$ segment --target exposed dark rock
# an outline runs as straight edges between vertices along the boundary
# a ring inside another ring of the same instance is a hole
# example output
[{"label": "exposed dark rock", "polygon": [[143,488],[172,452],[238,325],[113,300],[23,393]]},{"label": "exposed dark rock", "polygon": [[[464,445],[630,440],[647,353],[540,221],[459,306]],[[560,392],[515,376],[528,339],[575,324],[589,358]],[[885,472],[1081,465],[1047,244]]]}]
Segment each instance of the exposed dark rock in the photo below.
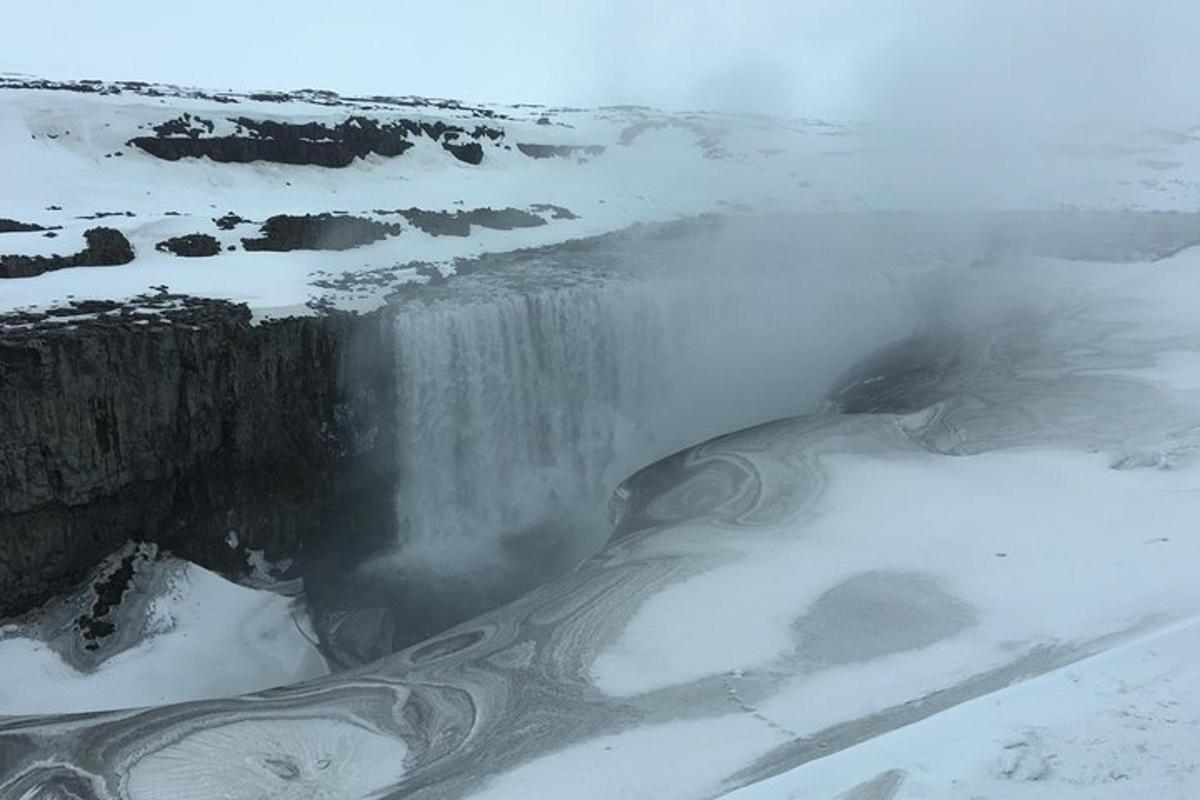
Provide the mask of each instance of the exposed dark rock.
[{"label": "exposed dark rock", "polygon": [[153,130],[160,136],[186,135],[195,138],[206,132],[211,134],[215,129],[215,122],[185,113],[178,118],[154,126]]},{"label": "exposed dark rock", "polygon": [[233,212],[229,212],[223,216],[213,220],[216,227],[222,230],[233,230],[238,224],[249,223],[250,221],[243,218]]},{"label": "exposed dark rock", "polygon": [[62,226],[47,227],[34,223],[24,223],[16,220],[5,218],[0,218],[0,233],[23,232],[32,232],[54,230],[60,229]]},{"label": "exposed dark rock", "polygon": [[95,582],[92,587],[95,595],[95,599],[88,611],[77,618],[76,623],[84,639],[91,640],[85,647],[92,649],[98,649],[96,640],[112,634],[115,630],[115,624],[107,619],[110,612],[119,605],[134,576],[134,563],[138,556],[138,551],[134,550],[120,559],[115,569]]},{"label": "exposed dark rock", "polygon": [[461,129],[449,125],[439,120],[432,123],[426,122],[419,123],[419,127],[424,134],[430,138],[435,140],[443,138],[448,133],[458,133]]},{"label": "exposed dark rock", "polygon": [[426,233],[431,235],[470,236],[470,220],[465,217],[464,212],[427,211],[412,208],[407,210],[400,210],[396,212],[404,216],[413,226]]},{"label": "exposed dark rock", "polygon": [[97,227],[85,231],[86,248],[75,256],[75,266],[115,266],[131,262],[134,257],[134,252],[127,238],[118,230],[105,227]]},{"label": "exposed dark rock", "polygon": [[457,212],[469,218],[472,224],[492,229],[503,230],[537,227],[544,225],[545,221],[535,214],[516,208],[493,209],[487,207],[465,212]]},{"label": "exposed dark rock", "polygon": [[[63,308],[61,324],[52,315],[5,315],[0,325],[0,617],[18,614],[77,584],[107,555],[129,540],[154,543],[207,568],[235,574],[246,569],[246,549],[264,549],[271,560],[297,555],[302,547],[318,547],[323,537],[394,536],[390,497],[394,496],[392,324],[380,312],[361,316],[337,313],[252,324],[250,311],[243,305],[155,294],[140,300],[147,313],[123,303],[97,302]],[[120,581],[99,594],[86,628],[96,636],[104,634],[105,611],[119,599]],[[85,311],[96,318],[79,321]]]},{"label": "exposed dark rock", "polygon": [[518,150],[525,155],[534,158],[540,159],[556,157],[563,158],[570,158],[578,155],[597,156],[603,154],[606,148],[602,145],[560,145],[517,143]]},{"label": "exposed dark rock", "polygon": [[260,161],[290,164],[308,164],[329,167],[343,167],[372,153],[387,156],[398,156],[414,145],[407,138],[420,132],[419,127],[407,121],[383,124],[365,117],[353,117],[332,127],[315,122],[299,124],[255,120],[240,117],[232,120],[238,127],[239,135],[205,136],[195,127],[189,127],[182,135],[173,132],[187,122],[163,123],[172,126],[167,133],[160,132],[158,125],[155,137],[135,137],[129,143],[159,158],[172,161],[190,157],[207,157],[216,162],[246,163]]},{"label": "exposed dark rock", "polygon": [[[480,125],[470,130],[441,121],[429,122],[401,119],[384,122],[358,115],[330,127],[320,122],[292,123],[252,119],[244,116],[228,119],[236,128],[232,135],[214,136],[215,122],[183,113],[180,117],[153,126],[154,136],[135,137],[127,143],[166,161],[192,157],[207,157],[218,162],[244,163],[262,161],[290,164],[308,164],[329,167],[343,167],[370,154],[392,157],[399,156],[414,145],[412,139],[423,136],[439,141],[448,152],[465,163],[480,164],[483,157],[481,139],[497,140],[505,135],[503,129]],[[275,102],[285,102],[288,95],[275,95]]]},{"label": "exposed dark rock", "polygon": [[261,238],[241,240],[245,249],[253,251],[330,250],[344,250],[371,243],[401,232],[401,226],[359,217],[322,214],[301,216],[279,215],[271,217],[261,226]]},{"label": "exposed dark rock", "polygon": [[461,144],[446,142],[442,146],[459,160],[472,165],[477,165],[481,163],[483,159],[483,150],[481,145],[476,142]]},{"label": "exposed dark rock", "polygon": [[71,256],[46,256],[0,255],[0,278],[32,277],[48,271],[71,267],[86,266],[114,266],[129,263],[134,257],[132,246],[121,232],[112,228],[98,227],[87,230],[84,235],[86,243],[85,249]]},{"label": "exposed dark rock", "polygon": [[536,214],[514,208],[495,209],[487,208],[480,208],[468,211],[459,210],[454,212],[440,211],[428,211],[414,208],[389,211],[377,211],[376,213],[390,213],[402,215],[416,228],[431,235],[469,236],[471,225],[503,230],[536,227],[546,224],[545,220]]},{"label": "exposed dark rock", "polygon": [[156,244],[156,249],[162,252],[170,252],[182,257],[205,257],[217,255],[221,250],[220,241],[208,234],[197,233],[171,238]]}]

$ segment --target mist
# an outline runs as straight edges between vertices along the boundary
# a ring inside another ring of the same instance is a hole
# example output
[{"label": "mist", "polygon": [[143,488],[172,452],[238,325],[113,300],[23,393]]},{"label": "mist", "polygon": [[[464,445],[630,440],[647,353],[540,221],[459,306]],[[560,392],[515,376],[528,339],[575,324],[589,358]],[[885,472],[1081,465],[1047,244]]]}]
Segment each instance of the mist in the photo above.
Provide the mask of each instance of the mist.
[{"label": "mist", "polygon": [[[246,89],[315,87],[350,93],[411,94],[497,102],[534,102],[563,106],[639,104],[670,110],[696,109],[883,122],[959,138],[1050,124],[1189,121],[1200,95],[1194,80],[1194,33],[1200,26],[1200,10],[1186,0],[1015,2],[860,0],[856,2],[751,0],[733,5],[715,0],[549,4],[525,0],[500,5],[479,0],[456,3],[452,14],[436,5],[366,1],[347,8],[303,0],[280,7],[219,0],[162,14],[147,0],[104,6],[54,0],[7,10],[6,45],[0,69],[55,77],[154,80]],[[67,20],[64,26],[44,26],[43,14]]]},{"label": "mist", "polygon": [[[862,357],[927,325],[917,309],[930,309],[929,270],[974,259],[995,233],[978,219],[880,214],[701,220],[639,230],[586,246],[551,247],[516,259],[484,257],[472,272],[396,307],[395,328],[399,476],[394,543],[356,567],[353,574],[311,577],[310,592],[340,623],[337,608],[387,608],[393,631],[371,654],[414,641],[522,595],[568,571],[606,546],[614,532],[612,512],[616,489],[634,473],[700,441],[782,418],[825,412],[830,390]],[[363,643],[334,642],[333,647],[361,651]]]}]

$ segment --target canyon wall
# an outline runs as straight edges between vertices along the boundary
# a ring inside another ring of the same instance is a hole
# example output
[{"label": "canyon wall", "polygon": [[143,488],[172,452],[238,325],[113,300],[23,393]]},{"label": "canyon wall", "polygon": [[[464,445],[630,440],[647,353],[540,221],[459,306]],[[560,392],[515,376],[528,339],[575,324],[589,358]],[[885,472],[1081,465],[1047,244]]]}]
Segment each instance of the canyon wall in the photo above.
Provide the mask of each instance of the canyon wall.
[{"label": "canyon wall", "polygon": [[269,559],[295,556],[303,543],[346,528],[358,494],[391,490],[392,464],[389,420],[393,385],[386,371],[387,331],[377,315],[331,314],[252,324],[248,308],[210,300],[156,315],[103,315],[63,324],[5,328],[0,343],[0,616],[21,612],[83,577],[97,561],[129,539],[157,542],[202,565],[236,574],[247,567],[247,549],[263,549]]}]

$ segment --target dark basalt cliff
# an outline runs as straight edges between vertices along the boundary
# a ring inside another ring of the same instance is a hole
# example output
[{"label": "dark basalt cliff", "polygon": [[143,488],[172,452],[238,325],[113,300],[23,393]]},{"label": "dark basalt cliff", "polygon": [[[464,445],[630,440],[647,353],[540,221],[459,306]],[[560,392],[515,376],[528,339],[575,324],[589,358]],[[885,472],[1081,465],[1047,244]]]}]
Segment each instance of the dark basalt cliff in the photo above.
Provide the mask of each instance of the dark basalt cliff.
[{"label": "dark basalt cliff", "polygon": [[109,313],[71,324],[10,324],[0,328],[0,618],[22,612],[82,579],[100,559],[129,540],[154,542],[206,567],[234,574],[247,568],[247,549],[264,549],[269,559],[295,557],[304,547],[317,552],[343,531],[390,533],[394,467],[389,330],[384,311],[360,316],[338,313],[253,324],[245,306],[186,298],[157,313]]}]

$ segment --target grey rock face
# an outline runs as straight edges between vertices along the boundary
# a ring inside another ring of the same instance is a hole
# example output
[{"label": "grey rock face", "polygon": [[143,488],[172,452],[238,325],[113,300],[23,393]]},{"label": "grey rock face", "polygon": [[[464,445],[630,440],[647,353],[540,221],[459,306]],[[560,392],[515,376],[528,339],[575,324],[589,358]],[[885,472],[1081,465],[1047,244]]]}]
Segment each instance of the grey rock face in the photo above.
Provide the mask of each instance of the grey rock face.
[{"label": "grey rock face", "polygon": [[[389,409],[393,388],[381,315],[332,314],[253,324],[247,307],[221,302],[204,302],[149,319],[109,314],[71,325],[0,328],[0,617],[20,613],[83,578],[97,561],[127,540],[155,542],[208,568],[232,573],[245,568],[246,549],[264,549],[270,557],[294,556],[303,545],[317,546],[324,530],[381,530],[389,525],[363,517],[392,514],[389,501],[359,502],[363,496],[391,497],[394,464]],[[357,515],[356,526],[347,525],[347,514]]]}]

